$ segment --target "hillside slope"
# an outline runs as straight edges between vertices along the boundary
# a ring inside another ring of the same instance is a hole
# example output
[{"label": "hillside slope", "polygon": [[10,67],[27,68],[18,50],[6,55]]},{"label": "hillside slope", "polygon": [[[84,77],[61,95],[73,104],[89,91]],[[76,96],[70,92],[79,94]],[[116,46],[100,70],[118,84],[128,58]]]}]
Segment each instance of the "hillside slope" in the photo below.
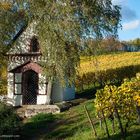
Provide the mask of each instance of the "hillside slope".
[{"label": "hillside slope", "polygon": [[113,54],[102,55],[94,57],[93,56],[91,57],[81,57],[80,67],[79,70],[79,74],[82,75],[88,72],[92,72],[105,70],[119,68],[127,66],[136,65],[140,65],[140,52],[127,52],[123,53],[119,53]]}]

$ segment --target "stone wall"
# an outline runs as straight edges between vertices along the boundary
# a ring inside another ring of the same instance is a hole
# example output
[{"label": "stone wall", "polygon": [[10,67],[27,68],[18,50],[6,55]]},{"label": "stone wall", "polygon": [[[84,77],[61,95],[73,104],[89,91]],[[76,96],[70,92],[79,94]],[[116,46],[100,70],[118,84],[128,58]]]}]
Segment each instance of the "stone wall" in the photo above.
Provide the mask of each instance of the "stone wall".
[{"label": "stone wall", "polygon": [[25,116],[23,116],[28,118],[36,115],[39,113],[50,113],[55,114],[60,113],[60,108],[56,105],[31,105],[27,106],[27,108],[25,110]]}]

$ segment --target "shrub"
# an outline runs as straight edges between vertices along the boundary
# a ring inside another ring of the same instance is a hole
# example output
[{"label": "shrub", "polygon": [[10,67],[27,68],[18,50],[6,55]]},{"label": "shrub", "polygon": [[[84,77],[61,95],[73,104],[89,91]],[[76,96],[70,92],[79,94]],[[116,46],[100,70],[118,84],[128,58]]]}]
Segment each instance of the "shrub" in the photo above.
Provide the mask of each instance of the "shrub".
[{"label": "shrub", "polygon": [[21,124],[21,119],[19,117],[15,112],[13,108],[13,107],[5,105],[4,103],[0,103],[0,135],[6,135],[6,134],[8,135],[15,134],[20,130],[21,126],[22,122]]},{"label": "shrub", "polygon": [[[138,122],[140,119],[140,114],[139,110],[140,104],[140,77],[138,73],[137,76],[137,77],[130,80],[126,79],[124,79],[124,82],[120,85],[122,86],[117,87],[113,85],[108,86],[107,84],[104,88],[105,89],[101,89],[96,92],[95,106],[96,108],[97,115],[101,121],[102,120],[103,120],[106,126],[106,131],[109,138],[109,134],[108,127],[106,121],[106,119],[110,119],[112,122],[112,128],[113,132],[115,132],[114,121],[115,119],[119,121],[118,122],[121,132],[122,137],[126,136],[127,129],[131,127],[130,126],[135,124],[138,116]],[[136,111],[137,109],[137,113]]]}]

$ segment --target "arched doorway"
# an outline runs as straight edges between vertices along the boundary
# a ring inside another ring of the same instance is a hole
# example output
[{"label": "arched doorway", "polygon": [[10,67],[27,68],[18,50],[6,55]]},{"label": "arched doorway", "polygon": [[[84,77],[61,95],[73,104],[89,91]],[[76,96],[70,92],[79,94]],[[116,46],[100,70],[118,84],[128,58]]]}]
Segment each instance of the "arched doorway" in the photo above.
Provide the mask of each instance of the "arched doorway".
[{"label": "arched doorway", "polygon": [[30,105],[37,104],[37,100],[38,88],[38,82],[39,78],[38,77],[38,73],[36,73],[36,72],[32,70],[27,70],[29,71],[24,72],[22,76],[22,83],[23,81],[22,88],[22,92],[23,96],[22,103],[24,105]]}]

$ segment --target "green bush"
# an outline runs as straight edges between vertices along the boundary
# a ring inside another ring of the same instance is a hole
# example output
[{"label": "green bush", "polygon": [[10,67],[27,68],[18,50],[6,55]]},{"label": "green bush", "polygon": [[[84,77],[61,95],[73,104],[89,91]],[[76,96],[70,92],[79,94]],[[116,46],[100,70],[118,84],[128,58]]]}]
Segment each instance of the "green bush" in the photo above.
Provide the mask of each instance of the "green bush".
[{"label": "green bush", "polygon": [[132,65],[128,66],[123,66],[119,68],[103,70],[97,72],[99,73],[92,72],[88,72],[84,74],[81,76],[77,76],[76,82],[75,83],[77,91],[83,91],[88,89],[89,88],[97,88],[98,86],[102,88],[106,85],[121,85],[121,84],[123,81],[123,79],[127,78],[131,79],[129,78],[135,77],[136,73],[139,73],[140,71],[140,65]]},{"label": "green bush", "polygon": [[49,113],[48,114],[46,113],[40,113],[34,116],[29,120],[32,122],[36,122],[45,121],[50,122],[54,120],[55,120],[55,116],[53,114]]},{"label": "green bush", "polygon": [[0,103],[0,135],[8,135],[15,134],[20,130],[21,126],[22,122],[21,124],[21,120],[20,118],[15,112],[13,108],[13,107],[5,105],[4,103]]}]

